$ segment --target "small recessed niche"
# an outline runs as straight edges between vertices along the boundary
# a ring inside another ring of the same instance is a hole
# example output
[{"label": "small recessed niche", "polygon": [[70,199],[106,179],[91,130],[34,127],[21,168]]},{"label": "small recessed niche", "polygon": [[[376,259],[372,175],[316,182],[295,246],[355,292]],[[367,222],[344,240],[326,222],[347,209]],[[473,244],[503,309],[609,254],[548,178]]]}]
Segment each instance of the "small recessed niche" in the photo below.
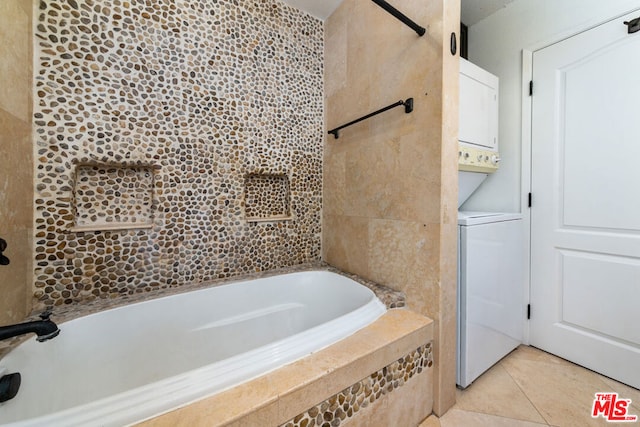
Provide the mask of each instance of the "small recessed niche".
[{"label": "small recessed niche", "polygon": [[154,166],[77,165],[75,171],[75,182],[73,195],[75,219],[71,231],[90,231],[147,228],[151,228],[153,224],[152,210],[153,206]]},{"label": "small recessed niche", "polygon": [[245,216],[247,221],[254,222],[269,221],[288,220],[292,219],[290,211],[290,184],[288,176],[283,174],[250,174],[245,176]]}]

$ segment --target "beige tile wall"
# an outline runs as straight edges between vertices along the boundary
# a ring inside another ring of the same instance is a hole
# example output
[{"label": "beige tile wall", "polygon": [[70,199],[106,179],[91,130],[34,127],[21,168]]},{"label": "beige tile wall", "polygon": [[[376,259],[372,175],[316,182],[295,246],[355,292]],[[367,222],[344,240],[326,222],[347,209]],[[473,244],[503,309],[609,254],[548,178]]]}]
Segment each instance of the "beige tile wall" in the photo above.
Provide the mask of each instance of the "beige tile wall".
[{"label": "beige tile wall", "polygon": [[31,29],[32,2],[23,0],[1,0],[0,5],[0,87],[0,236],[7,241],[8,247],[4,254],[10,259],[11,263],[7,266],[0,266],[0,324],[13,323],[21,320],[29,312],[27,291],[30,287],[31,269],[32,202],[33,187],[32,166],[31,123],[31,91],[32,49]]},{"label": "beige tile wall", "polygon": [[440,245],[439,270],[440,278],[439,301],[440,311],[437,319],[436,340],[439,344],[439,350],[436,354],[435,386],[440,392],[439,397],[434,404],[436,414],[441,415],[455,403],[456,319],[457,237],[458,138],[459,72],[459,55],[450,55],[450,37],[453,31],[459,44],[460,2],[443,0],[443,26],[442,37],[443,75],[441,171],[440,237],[439,241]]},{"label": "beige tile wall", "polygon": [[434,411],[440,414],[455,402],[455,291],[456,285],[457,137],[458,57],[449,52],[449,35],[459,29],[459,1],[398,0],[393,5],[428,30],[422,38],[372,2],[346,0],[325,23],[325,122],[329,130],[401,99],[414,97],[415,111],[406,115],[402,108],[397,108],[343,130],[337,140],[332,136],[325,137],[323,181],[323,258],[334,266],[406,292],[410,308],[435,319]]}]

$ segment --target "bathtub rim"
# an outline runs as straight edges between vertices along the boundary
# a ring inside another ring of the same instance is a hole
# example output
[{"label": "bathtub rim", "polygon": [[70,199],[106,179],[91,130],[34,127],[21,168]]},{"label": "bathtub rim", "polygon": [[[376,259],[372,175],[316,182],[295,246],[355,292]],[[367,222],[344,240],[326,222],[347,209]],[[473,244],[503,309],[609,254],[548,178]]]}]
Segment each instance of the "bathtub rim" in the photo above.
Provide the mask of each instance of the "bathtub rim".
[{"label": "bathtub rim", "polygon": [[[140,422],[136,427],[159,427],[184,423],[191,425],[214,425],[220,427],[234,427],[242,425],[260,425],[279,426],[306,411],[310,408],[406,355],[420,346],[428,343],[434,346],[434,321],[409,309],[391,309],[373,323],[341,341],[309,356],[219,394],[200,400],[191,405]],[[433,406],[433,391],[425,396],[425,416],[431,413]],[[435,364],[427,369],[425,380],[433,383]]]},{"label": "bathtub rim", "polygon": [[[177,285],[169,285],[148,291],[122,295],[115,298],[100,298],[75,301],[67,305],[55,306],[36,304],[29,315],[22,320],[26,321],[39,320],[39,315],[46,310],[52,310],[52,320],[59,324],[104,311],[170,296],[244,281],[298,272],[315,271],[329,271],[351,279],[372,290],[388,309],[406,307],[406,296],[403,292],[361,277],[356,274],[345,272],[324,261],[312,261],[286,267],[234,276],[220,278],[197,283],[189,283]],[[0,342],[0,360],[20,344],[29,340],[30,336],[22,336]]]},{"label": "bathtub rim", "polygon": [[[205,399],[250,381],[326,348],[350,336],[374,322],[388,310],[371,289],[343,274],[338,274],[366,288],[370,298],[366,304],[355,310],[324,323],[288,337],[221,361],[172,376],[158,381],[74,407],[29,419],[9,422],[7,427],[36,426],[42,425],[57,426],[82,426],[99,422],[105,425],[132,425]],[[68,320],[59,324],[63,331],[65,323],[85,317],[92,317],[108,311],[116,311],[134,307],[139,304],[180,295],[188,292],[182,292],[175,295],[169,295],[120,306]],[[273,275],[256,279],[317,272],[338,273],[322,269],[314,269]],[[238,381],[240,367],[253,362],[248,378]],[[234,286],[253,279],[245,279],[221,284],[218,286]],[[265,358],[265,354],[286,354],[290,352],[287,358]],[[232,369],[223,376],[216,375],[216,371],[225,367]],[[204,292],[214,288],[213,287],[194,289],[193,292]],[[185,393],[177,400],[174,395],[180,392]],[[336,325],[343,325],[339,330]]]}]

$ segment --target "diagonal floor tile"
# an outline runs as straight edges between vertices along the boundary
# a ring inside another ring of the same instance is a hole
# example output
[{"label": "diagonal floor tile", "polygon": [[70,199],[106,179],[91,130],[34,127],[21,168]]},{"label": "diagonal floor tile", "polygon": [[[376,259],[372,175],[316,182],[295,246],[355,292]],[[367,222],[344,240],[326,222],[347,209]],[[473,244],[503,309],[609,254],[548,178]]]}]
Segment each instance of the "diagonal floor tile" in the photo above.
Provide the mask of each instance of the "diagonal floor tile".
[{"label": "diagonal floor tile", "polygon": [[626,385],[614,380],[607,377],[601,376],[601,380],[606,384],[607,384],[608,388],[602,391],[617,392],[621,398],[630,399],[632,400],[631,406],[632,406],[634,410],[633,414],[640,416],[640,390]]},{"label": "diagonal floor tile", "polygon": [[607,385],[598,374],[552,355],[530,347],[521,347],[511,356],[499,362],[514,380],[548,423],[555,426],[570,427],[599,426],[606,425],[603,419],[591,419],[591,411],[595,393],[607,389]]},{"label": "diagonal floor tile", "polygon": [[473,384],[463,391],[458,390],[456,407],[457,409],[494,415],[526,421],[545,423],[544,419],[520,389],[516,383],[502,366],[498,364],[478,378]]},{"label": "diagonal floor tile", "polygon": [[428,417],[417,427],[441,427],[440,421],[438,417],[434,415],[432,415]]},{"label": "diagonal floor tile", "polygon": [[546,424],[540,424],[492,415],[484,414],[452,408],[440,419],[440,423],[441,427],[535,427],[546,426]]},{"label": "diagonal floor tile", "polygon": [[526,346],[520,346],[478,379],[465,390],[457,390],[457,404],[440,419],[434,416],[428,418],[419,427],[529,427],[549,424],[556,427],[589,426],[620,426],[627,427],[640,426],[640,422],[634,423],[608,423],[601,417],[597,419],[590,418],[595,392],[617,392],[621,397],[633,400],[630,414],[640,416],[640,390],[625,385],[538,349]]}]

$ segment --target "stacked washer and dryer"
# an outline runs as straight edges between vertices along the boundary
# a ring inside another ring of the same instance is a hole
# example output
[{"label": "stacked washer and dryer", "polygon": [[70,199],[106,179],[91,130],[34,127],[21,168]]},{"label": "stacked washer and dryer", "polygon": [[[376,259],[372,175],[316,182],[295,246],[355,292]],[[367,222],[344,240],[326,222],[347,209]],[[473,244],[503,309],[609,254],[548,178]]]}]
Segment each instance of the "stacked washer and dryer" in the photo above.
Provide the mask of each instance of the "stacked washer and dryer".
[{"label": "stacked washer and dryer", "polygon": [[[523,338],[524,311],[523,302],[523,231],[521,214],[515,213],[458,211],[458,297],[457,384],[464,389],[479,376],[520,344]],[[461,58],[460,71],[459,185],[458,209],[465,202],[490,174],[498,170],[500,159],[498,148],[498,77]]]}]

